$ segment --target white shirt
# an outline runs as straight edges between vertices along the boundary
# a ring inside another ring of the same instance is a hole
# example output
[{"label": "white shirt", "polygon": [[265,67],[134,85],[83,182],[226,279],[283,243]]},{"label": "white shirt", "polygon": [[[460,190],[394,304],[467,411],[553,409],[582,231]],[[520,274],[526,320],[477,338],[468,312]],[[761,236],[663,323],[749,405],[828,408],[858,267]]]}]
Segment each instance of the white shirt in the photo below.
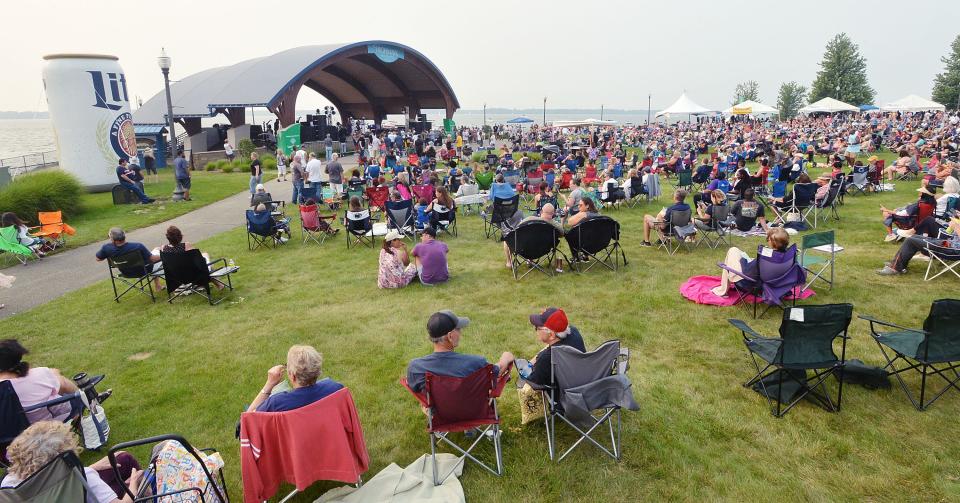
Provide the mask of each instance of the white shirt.
[{"label": "white shirt", "polygon": [[295,156],[299,157],[299,161],[303,166],[307,161],[307,154],[305,150],[301,148],[301,149],[297,150],[295,154]]},{"label": "white shirt", "polygon": [[228,155],[232,155],[234,152],[232,145],[231,145],[227,142],[225,142],[224,145],[225,154]]},{"label": "white shirt", "polygon": [[306,166],[307,178],[310,183],[322,182],[326,174],[325,169],[322,163],[319,159],[314,158],[309,160]]},{"label": "white shirt", "polygon": [[382,142],[381,141],[379,137],[375,136],[374,136],[371,143],[374,148],[378,150]]},{"label": "white shirt", "polygon": [[[116,495],[112,489],[102,480],[96,470],[85,466],[84,470],[87,483],[90,489],[87,494],[86,503],[109,503],[117,499]],[[22,482],[12,474],[7,474],[0,482],[0,487],[9,488],[15,487]]]}]

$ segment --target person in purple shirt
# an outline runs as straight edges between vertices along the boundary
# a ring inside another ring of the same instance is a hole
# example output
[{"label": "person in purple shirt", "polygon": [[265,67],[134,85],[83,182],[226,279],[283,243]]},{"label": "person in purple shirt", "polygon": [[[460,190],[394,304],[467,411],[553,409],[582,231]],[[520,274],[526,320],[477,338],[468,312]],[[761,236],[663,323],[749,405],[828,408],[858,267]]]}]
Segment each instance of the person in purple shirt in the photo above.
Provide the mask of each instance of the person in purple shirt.
[{"label": "person in purple shirt", "polygon": [[436,230],[432,227],[426,227],[421,234],[421,242],[414,247],[412,251],[421,283],[425,285],[432,285],[445,282],[449,279],[449,275],[446,256],[448,252],[448,248],[446,244],[436,239]]},{"label": "person in purple shirt", "polygon": [[[247,412],[277,412],[293,410],[313,403],[343,388],[343,385],[329,378],[320,379],[322,372],[322,355],[311,346],[305,345],[294,345],[288,351],[286,365],[275,365],[268,370],[266,384],[247,408]],[[277,390],[285,371],[288,377],[290,389],[281,391]]]}]

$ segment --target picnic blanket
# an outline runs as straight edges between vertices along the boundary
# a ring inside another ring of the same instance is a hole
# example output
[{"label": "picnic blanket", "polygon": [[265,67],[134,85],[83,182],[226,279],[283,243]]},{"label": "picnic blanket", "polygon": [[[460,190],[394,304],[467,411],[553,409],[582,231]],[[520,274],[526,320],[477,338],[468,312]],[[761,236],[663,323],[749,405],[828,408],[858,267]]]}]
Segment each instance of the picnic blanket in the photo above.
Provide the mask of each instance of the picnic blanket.
[{"label": "picnic blanket", "polygon": [[[731,306],[736,304],[738,298],[736,292],[731,289],[726,297],[720,297],[712,293],[711,289],[720,285],[722,279],[718,276],[711,276],[704,275],[700,276],[693,276],[680,286],[680,293],[686,298],[699,304],[722,306]],[[798,291],[800,287],[795,287],[793,294],[798,299],[805,299],[814,295],[813,290],[809,289]],[[744,301],[754,303],[759,302],[761,298],[751,295],[747,295]]]}]

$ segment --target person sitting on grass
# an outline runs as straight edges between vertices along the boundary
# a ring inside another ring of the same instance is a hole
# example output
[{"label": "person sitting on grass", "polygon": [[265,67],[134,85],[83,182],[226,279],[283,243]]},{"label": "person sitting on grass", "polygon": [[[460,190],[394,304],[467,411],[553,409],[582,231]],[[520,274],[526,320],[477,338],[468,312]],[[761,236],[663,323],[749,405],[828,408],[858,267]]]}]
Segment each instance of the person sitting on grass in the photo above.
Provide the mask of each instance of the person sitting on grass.
[{"label": "person sitting on grass", "polygon": [[[101,261],[135,252],[140,254],[144,263],[144,268],[123,268],[119,269],[122,276],[133,278],[139,278],[146,274],[152,273],[161,268],[159,255],[153,255],[143,244],[134,242],[127,242],[125,233],[120,227],[112,227],[108,233],[109,243],[103,245],[100,250],[96,252],[95,256],[97,261]],[[160,277],[154,277],[154,284],[156,289],[160,291]]]},{"label": "person sitting on grass", "polygon": [[[10,464],[8,472],[0,482],[0,487],[7,488],[15,487],[42,468],[53,459],[66,451],[81,452],[77,435],[72,430],[69,424],[57,421],[41,421],[30,426],[16,437],[7,449],[7,458]],[[124,450],[114,454],[119,470],[119,480],[108,459],[104,457],[84,469],[86,493],[86,503],[130,503],[134,501],[126,492],[125,488],[134,494],[138,494],[143,473],[137,460]]]},{"label": "person sitting on grass", "polygon": [[[463,329],[470,324],[469,318],[459,317],[450,310],[442,310],[432,314],[428,320],[426,325],[429,338],[433,346],[433,353],[410,361],[407,368],[407,384],[414,392],[423,391],[426,372],[435,375],[457,377],[465,377],[489,364],[483,356],[460,353],[455,351],[460,344]],[[514,360],[514,356],[509,352],[504,352],[495,365],[501,376],[506,374]]]},{"label": "person sitting on grass", "polygon": [[649,215],[644,215],[643,232],[643,239],[641,246],[649,247],[652,246],[650,239],[651,230],[655,229],[660,232],[666,229],[669,222],[674,211],[688,211],[692,208],[684,202],[688,192],[682,188],[675,191],[673,201],[675,202],[670,206],[665,208],[655,216]]},{"label": "person sitting on grass", "polygon": [[[9,381],[18,396],[21,406],[25,408],[78,391],[76,384],[71,380],[61,375],[59,369],[43,367],[31,367],[29,363],[23,360],[23,356],[30,352],[15,339],[0,340],[0,381]],[[70,402],[26,412],[26,416],[29,422],[33,423],[44,420],[62,421],[78,413],[82,404]]]},{"label": "person sitting on grass", "polygon": [[744,190],[741,199],[736,201],[731,208],[731,214],[734,218],[736,227],[739,231],[747,232],[752,230],[756,227],[758,220],[764,232],[768,231],[768,225],[765,219],[764,210],[764,206],[755,200],[755,191],[752,187]]},{"label": "person sitting on grass", "polygon": [[416,264],[412,263],[401,233],[394,229],[389,231],[385,237],[379,257],[378,280],[378,288],[385,289],[404,288],[417,276]]},{"label": "person sitting on grass", "polygon": [[883,222],[887,230],[885,241],[890,242],[898,239],[898,234],[893,231],[894,224],[901,229],[912,229],[913,226],[920,212],[920,204],[927,204],[935,208],[937,203],[934,192],[935,188],[922,187],[917,190],[919,194],[918,200],[903,207],[891,210],[882,205],[880,207],[883,218]]},{"label": "person sitting on grass", "polygon": [[[724,264],[731,269],[756,277],[758,268],[758,259],[751,259],[749,255],[737,247],[730,247],[727,252]],[[743,289],[751,285],[749,280],[723,269],[721,275],[721,284],[712,289],[712,293],[720,297],[726,297],[731,285],[735,283]],[[785,252],[789,245],[789,235],[781,226],[768,229],[766,237],[768,248],[780,252]]]},{"label": "person sitting on grass", "polygon": [[421,233],[421,242],[415,246],[412,252],[421,283],[425,285],[434,285],[448,281],[449,275],[447,260],[448,248],[445,243],[436,239],[436,229],[428,226]]},{"label": "person sitting on grass", "polygon": [[530,322],[534,327],[538,341],[545,345],[530,362],[531,366],[529,374],[520,376],[526,380],[544,387],[552,384],[551,378],[552,374],[551,363],[551,347],[555,345],[560,346],[568,346],[582,352],[586,352],[583,339],[578,329],[570,324],[564,311],[555,307],[549,307],[539,313],[529,315]]},{"label": "person sitting on grass", "polygon": [[[329,378],[320,379],[322,372],[322,356],[314,347],[307,345],[293,345],[288,351],[285,365],[276,365],[268,369],[266,383],[248,407],[247,412],[277,412],[293,410],[313,403],[343,388],[343,385]],[[279,386],[283,378],[284,371],[287,375],[290,386]]]},{"label": "person sitting on grass", "polygon": [[947,237],[939,235],[942,229],[933,217],[928,217],[916,227],[916,234],[910,236],[905,239],[892,261],[886,262],[883,268],[876,273],[883,276],[905,274],[910,261],[919,252],[929,261],[926,250],[928,243],[941,247],[953,249],[960,253],[960,219],[954,219],[950,221],[946,230]]}]

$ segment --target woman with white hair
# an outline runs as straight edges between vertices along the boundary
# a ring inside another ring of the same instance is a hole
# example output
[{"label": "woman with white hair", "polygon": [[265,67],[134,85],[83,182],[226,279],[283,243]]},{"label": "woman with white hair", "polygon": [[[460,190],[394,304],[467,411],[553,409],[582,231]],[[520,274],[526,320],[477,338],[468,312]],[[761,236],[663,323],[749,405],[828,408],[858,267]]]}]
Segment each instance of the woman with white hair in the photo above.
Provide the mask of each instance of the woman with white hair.
[{"label": "woman with white hair", "polygon": [[[58,421],[40,421],[30,426],[14,439],[6,451],[10,466],[7,474],[0,482],[0,487],[15,487],[62,453],[67,451],[80,452],[78,438],[69,425]],[[133,501],[124,489],[124,485],[135,495],[138,491],[142,475],[139,464],[133,456],[121,450],[116,456],[122,481],[118,479],[106,456],[89,467],[84,468],[86,483],[88,487],[86,503],[125,503]]]},{"label": "woman with white hair", "polygon": [[[286,365],[275,365],[268,370],[266,383],[246,411],[277,412],[296,409],[313,403],[343,388],[343,385],[329,378],[320,379],[322,372],[322,355],[309,345],[294,345],[288,351]],[[288,375],[289,386],[280,386],[284,372]]]},{"label": "woman with white hair", "polygon": [[937,215],[945,215],[949,213],[952,217],[953,210],[957,210],[957,200],[960,195],[960,180],[952,176],[948,176],[943,181],[943,187],[944,194],[937,198],[937,203],[935,213]]}]

